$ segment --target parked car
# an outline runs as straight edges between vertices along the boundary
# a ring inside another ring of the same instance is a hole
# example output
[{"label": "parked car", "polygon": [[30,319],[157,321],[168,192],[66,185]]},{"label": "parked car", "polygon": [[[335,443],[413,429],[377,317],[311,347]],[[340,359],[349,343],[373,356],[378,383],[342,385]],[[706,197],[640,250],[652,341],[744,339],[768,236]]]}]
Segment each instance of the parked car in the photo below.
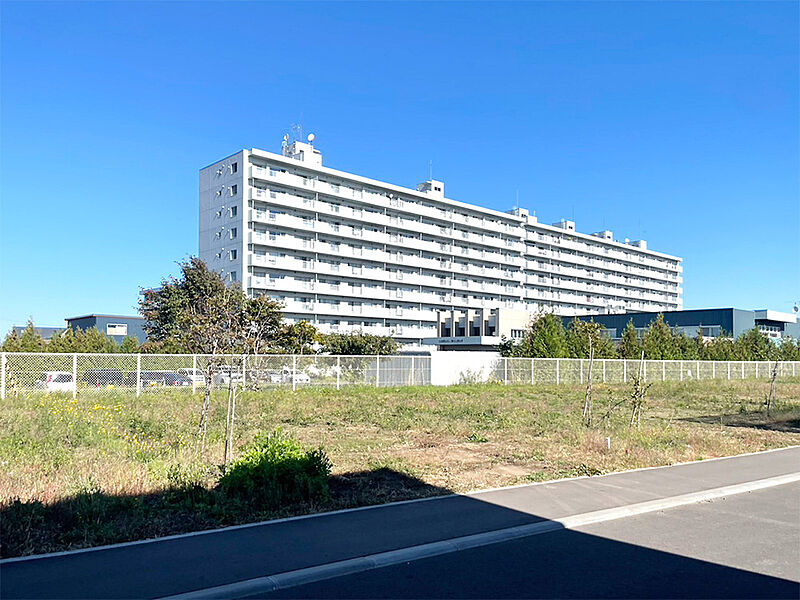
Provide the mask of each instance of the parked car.
[{"label": "parked car", "polygon": [[188,378],[178,373],[164,373],[163,385],[170,386],[179,386],[183,387],[192,385],[192,381]]},{"label": "parked car", "polygon": [[108,387],[115,387],[122,386],[124,382],[124,374],[118,369],[91,369],[83,373],[80,377],[80,381],[87,384],[91,387],[101,388]]},{"label": "parked car", "polygon": [[[140,383],[141,387],[176,386],[191,386],[192,384],[189,379],[177,373],[160,371],[142,371],[139,376]],[[136,373],[132,372],[124,379],[127,386],[136,387]]]},{"label": "parked car", "polygon": [[300,383],[307,384],[311,383],[311,378],[307,373],[298,371],[293,373],[291,369],[287,368],[284,368],[281,374],[281,378],[284,383]]},{"label": "parked car", "polygon": [[182,368],[178,369],[177,373],[187,378],[191,382],[197,385],[201,386],[205,385],[205,375],[202,369],[190,368]]},{"label": "parked car", "polygon": [[214,383],[217,385],[229,385],[232,381],[234,385],[242,384],[242,375],[240,370],[232,369],[229,367],[220,367],[218,371],[214,375]]},{"label": "parked car", "polygon": [[54,391],[71,392],[75,390],[75,383],[73,379],[72,373],[60,371],[45,371],[39,378],[36,383],[36,388],[48,391]]}]

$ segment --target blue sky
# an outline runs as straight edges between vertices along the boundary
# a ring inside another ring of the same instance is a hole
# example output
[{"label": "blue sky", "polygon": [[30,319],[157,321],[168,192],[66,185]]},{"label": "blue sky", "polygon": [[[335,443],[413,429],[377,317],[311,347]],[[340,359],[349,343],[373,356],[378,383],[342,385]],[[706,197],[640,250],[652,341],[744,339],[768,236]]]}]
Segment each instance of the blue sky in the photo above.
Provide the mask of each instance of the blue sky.
[{"label": "blue sky", "polygon": [[800,298],[800,208],[798,132],[798,3],[788,2],[650,2],[408,3],[263,3],[3,2],[0,137],[0,330],[32,317],[39,325],[61,325],[65,317],[94,312],[134,314],[140,286],[150,286],[176,271],[176,261],[197,253],[198,169],[245,146],[278,151],[283,134],[301,118],[306,132],[315,132],[326,165],[410,187],[427,178],[429,161],[450,197],[499,209],[512,208],[516,196],[544,222],[573,217],[582,232],[612,229],[617,238],[647,239],[650,248],[684,257],[684,306],[790,309]]}]

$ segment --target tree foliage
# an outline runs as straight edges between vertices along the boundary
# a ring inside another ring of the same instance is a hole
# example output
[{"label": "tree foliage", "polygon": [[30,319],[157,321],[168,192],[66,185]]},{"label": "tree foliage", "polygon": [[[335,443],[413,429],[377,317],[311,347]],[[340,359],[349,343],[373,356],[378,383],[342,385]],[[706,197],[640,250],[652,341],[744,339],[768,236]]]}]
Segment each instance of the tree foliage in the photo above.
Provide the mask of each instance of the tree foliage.
[{"label": "tree foliage", "polygon": [[145,328],[150,342],[142,347],[143,352],[155,350],[216,355],[222,353],[261,353],[280,350],[282,319],[281,304],[264,295],[250,299],[238,285],[227,286],[218,272],[210,270],[204,262],[194,257],[180,264],[181,276],[163,280],[160,287],[144,291],[139,310],[146,320]]},{"label": "tree foliage", "polygon": [[337,355],[387,355],[397,353],[398,343],[392,337],[374,335],[362,332],[354,332],[345,334],[330,334],[322,336],[321,352]]},{"label": "tree foliage", "polygon": [[639,359],[643,350],[647,360],[742,360],[747,361],[800,360],[800,341],[788,337],[777,344],[756,327],[742,334],[735,340],[723,330],[718,337],[706,338],[699,329],[697,337],[689,337],[672,329],[660,314],[650,324],[640,338],[632,320],[628,321],[617,346],[602,333],[603,327],[595,322],[573,319],[566,328],[561,318],[551,314],[545,314],[536,318],[520,341],[504,339],[499,348],[501,355],[509,357],[588,358],[590,337],[596,358],[614,358]]}]

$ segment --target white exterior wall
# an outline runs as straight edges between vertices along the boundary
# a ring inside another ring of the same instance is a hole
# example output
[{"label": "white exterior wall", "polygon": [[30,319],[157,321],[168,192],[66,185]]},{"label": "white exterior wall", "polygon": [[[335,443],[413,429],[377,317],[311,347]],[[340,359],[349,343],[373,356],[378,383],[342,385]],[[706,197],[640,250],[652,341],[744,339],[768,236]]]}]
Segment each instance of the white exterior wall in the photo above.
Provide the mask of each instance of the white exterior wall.
[{"label": "white exterior wall", "polygon": [[[544,310],[562,314],[586,314],[635,310],[673,310],[682,308],[681,258],[647,250],[645,242],[620,243],[610,239],[610,233],[590,235],[578,233],[570,221],[554,226],[540,224],[523,209],[506,213],[447,199],[441,182],[429,182],[422,192],[322,167],[320,152],[308,144],[294,143],[284,156],[259,150],[245,150],[203,169],[200,174],[200,257],[228,278],[233,270],[249,294],[266,293],[285,302],[287,319],[312,321],[322,332],[358,330],[393,335],[405,343],[436,336],[436,310],[503,307],[533,312]],[[237,227],[238,240],[228,238],[230,227]],[[237,204],[238,216],[231,218],[228,210]],[[235,261],[228,254],[234,247],[239,251]],[[238,173],[229,172],[232,162],[238,163]],[[231,185],[237,185],[237,196],[230,196]]]}]

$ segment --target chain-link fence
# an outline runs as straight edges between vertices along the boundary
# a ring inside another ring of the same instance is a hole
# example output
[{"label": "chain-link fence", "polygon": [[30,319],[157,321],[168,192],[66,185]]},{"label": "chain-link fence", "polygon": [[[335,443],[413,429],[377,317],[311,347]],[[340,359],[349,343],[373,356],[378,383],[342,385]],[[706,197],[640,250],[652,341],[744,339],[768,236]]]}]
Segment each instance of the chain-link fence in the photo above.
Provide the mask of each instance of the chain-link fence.
[{"label": "chain-link fence", "polygon": [[717,379],[769,379],[775,369],[779,378],[800,376],[800,362],[680,361],[601,359],[570,359],[481,357],[483,363],[469,362],[470,367],[459,370],[458,363],[468,353],[451,352],[417,356],[226,355],[78,354],[30,353],[0,353],[0,399],[10,393],[31,392],[99,393],[109,390],[127,390],[138,395],[167,387],[192,394],[212,383],[216,387],[236,386],[256,390],[284,387],[298,388],[312,386],[340,389],[352,385],[383,387],[429,385],[436,370],[447,368],[449,379],[436,378],[437,382],[447,384],[493,382],[512,384],[579,384],[587,382],[590,374],[594,382],[625,383],[637,375],[646,381],[683,381]]}]

